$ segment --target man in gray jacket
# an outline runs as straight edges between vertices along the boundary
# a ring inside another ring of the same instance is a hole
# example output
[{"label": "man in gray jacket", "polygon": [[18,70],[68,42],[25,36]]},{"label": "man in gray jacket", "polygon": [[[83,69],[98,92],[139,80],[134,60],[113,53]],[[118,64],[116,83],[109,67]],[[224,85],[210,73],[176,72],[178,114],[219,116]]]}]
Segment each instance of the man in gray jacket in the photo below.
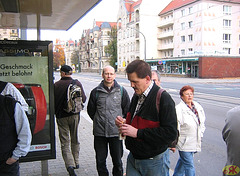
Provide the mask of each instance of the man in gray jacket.
[{"label": "man in gray jacket", "polygon": [[90,117],[93,121],[94,148],[96,155],[96,162],[98,174],[100,176],[108,176],[109,174],[106,165],[106,160],[108,153],[108,145],[110,150],[110,154],[112,158],[113,164],[113,170],[112,172],[113,176],[123,176],[123,170],[122,161],[121,159],[123,155],[123,145],[121,140],[119,140],[119,132],[117,127],[115,124],[115,120],[118,115],[125,117],[129,107],[130,101],[129,96],[127,92],[123,87],[119,85],[115,79],[116,75],[113,67],[107,66],[103,69],[102,76],[103,80],[98,86],[91,91],[90,97],[87,108],[87,111]]}]

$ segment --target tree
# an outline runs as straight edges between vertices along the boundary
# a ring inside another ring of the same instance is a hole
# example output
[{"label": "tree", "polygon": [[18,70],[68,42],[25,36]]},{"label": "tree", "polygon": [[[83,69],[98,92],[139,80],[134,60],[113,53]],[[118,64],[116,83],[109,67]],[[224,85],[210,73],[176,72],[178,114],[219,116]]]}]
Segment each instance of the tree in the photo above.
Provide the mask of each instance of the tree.
[{"label": "tree", "polygon": [[78,64],[79,60],[79,49],[76,49],[72,52],[71,57],[71,63],[75,65],[78,65],[79,63]]},{"label": "tree", "polygon": [[116,69],[117,69],[117,65],[115,64],[117,61],[117,28],[114,26],[109,34],[111,39],[110,43],[106,46],[104,50],[106,54],[107,53],[108,53],[110,57],[109,60],[110,65]]},{"label": "tree", "polygon": [[55,70],[59,68],[59,66],[64,65],[65,63],[65,57],[64,48],[61,46],[54,46],[56,47],[55,50],[57,51],[53,52],[53,66]]}]

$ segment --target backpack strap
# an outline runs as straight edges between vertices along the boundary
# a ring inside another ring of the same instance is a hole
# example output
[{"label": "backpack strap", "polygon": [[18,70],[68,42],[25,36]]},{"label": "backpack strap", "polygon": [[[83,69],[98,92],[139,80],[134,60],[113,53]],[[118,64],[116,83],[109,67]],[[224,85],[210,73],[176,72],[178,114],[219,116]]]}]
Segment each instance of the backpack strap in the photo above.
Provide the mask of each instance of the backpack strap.
[{"label": "backpack strap", "polygon": [[162,92],[165,91],[164,89],[160,88],[157,93],[156,100],[156,106],[158,114],[159,114],[160,102]]},{"label": "backpack strap", "polygon": [[73,79],[71,83],[74,85],[75,85],[77,80],[75,79]]},{"label": "backpack strap", "polygon": [[121,96],[122,98],[123,95],[123,88],[120,84]]}]

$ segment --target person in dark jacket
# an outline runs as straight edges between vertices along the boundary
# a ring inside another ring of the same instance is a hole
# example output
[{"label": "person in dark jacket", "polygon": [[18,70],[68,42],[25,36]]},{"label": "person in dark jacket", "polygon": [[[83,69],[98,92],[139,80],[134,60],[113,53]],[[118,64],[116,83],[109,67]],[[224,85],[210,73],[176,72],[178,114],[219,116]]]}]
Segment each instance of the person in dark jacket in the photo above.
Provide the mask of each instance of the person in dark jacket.
[{"label": "person in dark jacket", "polygon": [[1,103],[0,110],[0,176],[19,176],[19,157],[26,156],[30,149],[31,141],[32,137],[28,119],[25,112],[23,108],[18,101],[17,101],[12,97],[8,96],[4,96],[0,94],[0,105]]},{"label": "person in dark jacket", "polygon": [[164,163],[165,152],[168,152],[168,146],[177,138],[177,120],[175,108],[175,104],[170,95],[165,91],[162,92],[160,99],[159,110],[157,110],[157,103],[156,99],[159,89],[159,87],[151,79],[151,70],[149,65],[145,62],[141,60],[135,60],[127,66],[126,71],[128,78],[135,93],[132,97],[129,110],[126,119],[126,123],[122,125],[123,119],[120,115],[117,117],[115,122],[120,128],[121,133],[126,137],[126,142],[125,140],[126,147],[130,152],[127,159],[127,164],[126,175],[136,175],[147,176],[151,175],[158,176],[165,176],[168,169]]},{"label": "person in dark jacket", "polygon": [[[63,109],[66,105],[67,99],[67,89],[69,85],[70,84],[71,84],[73,80],[71,74],[72,76],[72,69],[69,65],[65,65],[60,68],[61,79],[54,84],[55,109],[56,118],[58,126],[59,133],[59,137],[61,144],[62,155],[68,172],[69,172],[70,176],[74,176],[76,175],[74,169],[78,169],[79,167],[79,158],[80,144],[78,140],[78,127],[80,120],[80,113],[75,114],[71,112],[67,112]],[[77,79],[75,84],[79,86],[81,88],[82,98],[83,104],[86,100],[86,96],[82,85]],[[70,148],[71,145],[71,150]]]},{"label": "person in dark jacket", "polygon": [[227,148],[227,161],[225,166],[223,169],[223,176],[231,175],[238,176],[240,175],[240,170],[239,172],[240,164],[240,127],[239,129],[240,123],[240,106],[236,106],[228,111],[226,115],[225,123],[224,127],[222,131],[222,136],[224,141],[225,141]]},{"label": "person in dark jacket", "polygon": [[100,176],[108,176],[109,174],[106,164],[106,160],[108,153],[108,146],[109,148],[113,163],[113,170],[112,172],[113,176],[123,176],[123,170],[122,161],[121,159],[123,155],[123,145],[121,140],[119,140],[119,132],[117,127],[115,124],[115,119],[118,115],[125,117],[129,107],[130,101],[129,96],[127,92],[123,87],[119,85],[115,79],[116,75],[113,67],[107,65],[103,70],[102,75],[103,79],[101,83],[95,88],[91,92],[90,97],[87,108],[87,111],[90,117],[93,121],[94,148],[96,155],[96,162],[98,174]]}]

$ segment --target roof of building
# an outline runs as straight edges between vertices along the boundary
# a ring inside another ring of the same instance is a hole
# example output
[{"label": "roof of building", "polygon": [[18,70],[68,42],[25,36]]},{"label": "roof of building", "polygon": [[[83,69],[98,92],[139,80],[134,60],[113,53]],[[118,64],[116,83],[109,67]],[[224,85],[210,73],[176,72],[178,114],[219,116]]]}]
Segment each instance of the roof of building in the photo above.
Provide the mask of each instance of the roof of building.
[{"label": "roof of building", "polygon": [[100,31],[100,27],[99,26],[95,26],[92,30],[94,31],[92,32],[99,31]]},{"label": "roof of building", "polygon": [[143,2],[142,1],[142,0],[135,1],[131,0],[125,0],[125,5],[127,12],[129,15],[129,21],[131,21],[131,15],[134,11],[134,7],[135,7]]},{"label": "roof of building", "polygon": [[111,29],[111,25],[107,22],[103,22],[101,25],[101,29],[106,28],[107,28]]},{"label": "roof of building", "polygon": [[[173,0],[158,14],[161,15],[171,11],[187,5],[198,1],[202,1],[200,0]],[[234,3],[240,3],[239,0],[221,0],[220,2],[220,0],[218,2]],[[216,3],[216,0],[215,1]]]},{"label": "roof of building", "polygon": [[[104,29],[107,25],[107,27],[108,29],[110,24],[110,28],[114,27],[112,26],[117,26],[117,23],[115,22],[106,22],[100,21],[96,21],[96,26],[100,27],[101,28],[102,28],[102,24],[105,23],[103,26]],[[109,24],[107,24],[107,23],[108,23]]]},{"label": "roof of building", "polygon": [[141,4],[142,0],[135,1],[131,0],[125,0],[125,6],[128,13],[130,13],[134,12],[134,7],[140,4]]},{"label": "roof of building", "polygon": [[200,1],[198,0],[173,0],[158,14],[160,15],[168,12],[181,7],[192,3],[196,1]]}]

